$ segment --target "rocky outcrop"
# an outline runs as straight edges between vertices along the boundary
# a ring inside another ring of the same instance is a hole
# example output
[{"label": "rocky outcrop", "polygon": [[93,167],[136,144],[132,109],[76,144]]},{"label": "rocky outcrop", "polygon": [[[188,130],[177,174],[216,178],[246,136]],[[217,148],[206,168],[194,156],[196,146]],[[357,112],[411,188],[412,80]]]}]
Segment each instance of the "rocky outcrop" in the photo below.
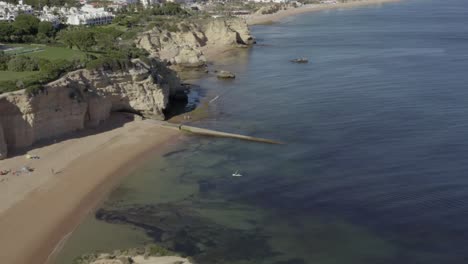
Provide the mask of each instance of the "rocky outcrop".
[{"label": "rocky outcrop", "polygon": [[140,34],[136,41],[138,46],[150,52],[151,55],[167,61],[174,65],[185,67],[197,67],[204,66],[208,60],[202,50],[213,49],[228,49],[233,47],[251,45],[254,41],[245,20],[238,18],[220,18],[179,23],[176,27],[180,30],[176,32],[171,32],[161,27],[156,27],[149,31]]},{"label": "rocky outcrop", "polygon": [[256,14],[260,15],[271,14],[275,13],[279,11],[284,8],[283,5],[275,3],[273,4],[265,5],[260,8],[260,9],[256,11]]},{"label": "rocky outcrop", "polygon": [[234,73],[228,71],[222,70],[217,73],[217,78],[224,79],[232,79],[236,77]]},{"label": "rocky outcrop", "polygon": [[61,78],[44,86],[42,90],[34,95],[30,94],[25,90],[0,95],[0,159],[6,157],[8,150],[17,149],[27,147],[40,140],[61,135],[88,127],[95,127],[108,118],[113,111],[123,111],[141,114],[150,118],[164,119],[163,110],[168,107],[170,95],[181,85],[177,78],[164,73],[164,69],[156,63],[149,65],[138,60],[134,60],[131,67],[125,70],[113,71],[101,69],[92,71],[83,69],[68,73]]},{"label": "rocky outcrop", "polygon": [[229,47],[243,45],[248,45],[253,44],[253,39],[250,33],[250,31],[244,19],[236,18],[231,18],[229,19],[214,19],[209,22],[205,24],[203,30],[205,34],[207,41],[206,45],[216,47]]},{"label": "rocky outcrop", "polygon": [[135,248],[124,250],[116,250],[111,253],[87,254],[82,256],[75,259],[73,263],[78,264],[148,264],[192,264],[187,258],[179,257],[175,253],[168,250],[157,245],[148,245],[143,248]]},{"label": "rocky outcrop", "polygon": [[136,256],[132,257],[127,255],[118,255],[118,256],[106,254],[102,254],[94,260],[89,262],[77,262],[80,264],[192,264],[188,259],[176,256],[164,256],[154,257]]}]

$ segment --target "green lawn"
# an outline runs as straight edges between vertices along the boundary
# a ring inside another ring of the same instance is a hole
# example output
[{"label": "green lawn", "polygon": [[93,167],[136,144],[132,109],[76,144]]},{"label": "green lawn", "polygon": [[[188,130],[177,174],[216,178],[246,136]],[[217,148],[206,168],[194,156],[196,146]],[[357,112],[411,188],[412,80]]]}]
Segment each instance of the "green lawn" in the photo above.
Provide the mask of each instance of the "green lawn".
[{"label": "green lawn", "polygon": [[[43,58],[53,61],[61,59],[70,60],[84,58],[86,53],[80,51],[71,49],[64,47],[48,46],[44,45],[32,44],[8,44],[4,46],[15,47],[15,50],[9,50],[5,53],[12,55],[18,54],[32,57]],[[4,71],[0,71],[0,82],[7,81],[25,80],[30,77],[33,77],[41,72],[38,71],[30,72],[20,72]],[[5,87],[0,87],[0,93],[7,88]],[[7,84],[1,84],[4,86]]]},{"label": "green lawn", "polygon": [[24,72],[20,72],[4,71],[0,71],[0,82],[2,81],[17,80],[21,80],[38,74],[39,72],[40,71]]},{"label": "green lawn", "polygon": [[71,49],[64,47],[59,47],[42,45],[32,44],[12,44],[6,46],[13,46],[19,48],[12,51],[8,51],[7,54],[13,54],[11,55],[18,54],[25,55],[33,57],[43,58],[51,60],[57,60],[62,59],[71,60],[77,58],[85,58],[85,53],[80,51]]}]

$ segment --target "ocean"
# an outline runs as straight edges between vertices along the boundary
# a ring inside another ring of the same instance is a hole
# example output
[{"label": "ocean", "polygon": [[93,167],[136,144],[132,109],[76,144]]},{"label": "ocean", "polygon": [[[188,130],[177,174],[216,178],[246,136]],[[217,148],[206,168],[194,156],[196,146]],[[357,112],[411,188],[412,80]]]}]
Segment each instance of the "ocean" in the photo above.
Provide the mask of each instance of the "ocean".
[{"label": "ocean", "polygon": [[[149,156],[146,164],[127,177],[95,214],[91,215],[71,236],[57,260],[57,264],[69,264],[76,256],[98,250],[105,251],[157,243],[204,264],[224,263],[231,264],[323,264],[468,263],[468,2],[461,0],[407,0],[399,2],[348,9],[330,10],[290,17],[272,25],[253,26],[252,31],[258,42],[253,48],[240,51],[210,68],[234,71],[238,77],[234,80],[218,80],[212,74],[201,78],[194,89],[195,101],[218,97],[208,108],[208,117],[191,125],[285,141],[286,145],[271,145],[227,139],[188,136],[162,158]],[[309,64],[295,64],[288,61],[300,57],[309,57]],[[243,177],[231,177],[237,170]]]}]

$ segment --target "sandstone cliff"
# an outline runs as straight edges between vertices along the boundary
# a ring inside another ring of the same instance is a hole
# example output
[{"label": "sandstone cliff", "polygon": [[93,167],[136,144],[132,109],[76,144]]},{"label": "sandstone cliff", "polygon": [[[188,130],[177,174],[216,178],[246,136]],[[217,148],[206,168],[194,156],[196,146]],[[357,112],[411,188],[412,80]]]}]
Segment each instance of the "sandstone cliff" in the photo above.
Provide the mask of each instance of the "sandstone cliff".
[{"label": "sandstone cliff", "polygon": [[67,74],[61,78],[44,86],[43,90],[35,95],[30,95],[24,90],[0,95],[0,159],[5,158],[8,150],[27,147],[39,140],[61,135],[88,127],[96,126],[109,117],[110,113],[114,111],[125,111],[142,114],[146,116],[160,119],[164,118],[163,110],[169,105],[169,97],[180,85],[178,79],[168,74],[163,74],[164,69],[158,68],[157,64],[151,65],[135,60],[129,69],[120,71],[94,70],[78,70]]},{"label": "sandstone cliff", "polygon": [[250,45],[254,42],[245,20],[238,18],[220,18],[213,19],[179,23],[176,27],[180,30],[176,32],[171,32],[166,29],[161,29],[161,27],[156,27],[149,31],[140,34],[136,41],[138,46],[150,52],[153,57],[157,57],[167,61],[174,65],[185,67],[199,67],[205,65],[207,60],[203,51],[209,49],[215,49],[219,50],[228,49],[234,47]]}]

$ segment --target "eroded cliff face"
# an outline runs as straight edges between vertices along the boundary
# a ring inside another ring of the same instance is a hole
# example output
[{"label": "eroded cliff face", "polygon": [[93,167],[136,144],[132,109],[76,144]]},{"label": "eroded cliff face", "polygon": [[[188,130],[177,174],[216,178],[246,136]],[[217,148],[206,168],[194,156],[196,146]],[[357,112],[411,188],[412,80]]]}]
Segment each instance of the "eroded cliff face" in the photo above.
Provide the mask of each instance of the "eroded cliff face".
[{"label": "eroded cliff face", "polygon": [[7,153],[7,149],[6,142],[4,137],[3,128],[1,124],[0,125],[0,159],[4,159],[6,157]]},{"label": "eroded cliff face", "polygon": [[138,46],[150,52],[153,57],[157,57],[162,60],[166,60],[172,64],[184,67],[196,67],[205,66],[207,59],[203,51],[209,49],[216,49],[221,50],[233,47],[252,45],[254,41],[245,20],[238,18],[220,18],[198,21],[190,23],[185,22],[178,25],[180,31],[176,32],[172,32],[156,27],[149,31],[143,33],[137,38],[136,42]]},{"label": "eroded cliff face", "polygon": [[113,111],[125,111],[142,114],[150,118],[164,119],[163,110],[168,107],[170,94],[179,88],[180,84],[177,78],[173,79],[171,75],[163,74],[164,71],[135,59],[132,67],[125,71],[92,70],[78,70],[67,74],[61,78],[44,86],[44,90],[35,95],[30,95],[24,90],[6,94],[0,95],[0,159],[5,158],[9,150],[27,147],[39,140],[61,135],[88,127],[95,127],[108,118]]}]

